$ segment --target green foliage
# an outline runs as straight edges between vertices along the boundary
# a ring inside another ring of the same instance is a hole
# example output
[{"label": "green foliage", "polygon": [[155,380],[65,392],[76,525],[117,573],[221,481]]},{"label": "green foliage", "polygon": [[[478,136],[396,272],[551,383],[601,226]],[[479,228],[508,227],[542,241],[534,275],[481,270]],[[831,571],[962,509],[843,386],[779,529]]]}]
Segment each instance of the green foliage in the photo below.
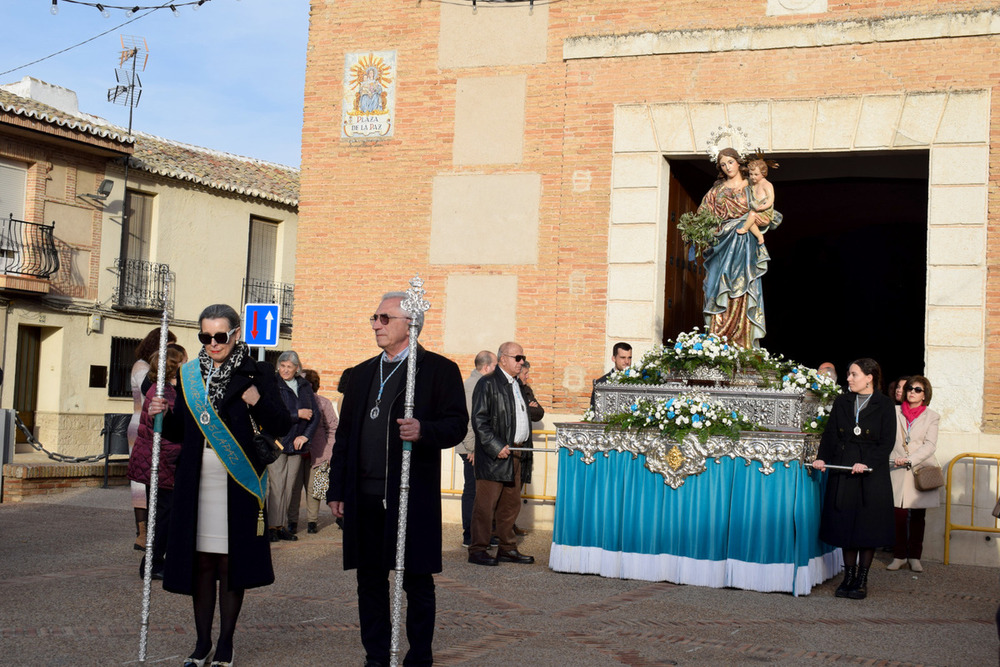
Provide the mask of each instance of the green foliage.
[{"label": "green foliage", "polygon": [[702,211],[685,213],[680,216],[677,226],[685,243],[694,247],[696,252],[696,256],[700,256],[704,250],[715,245],[717,241],[716,234],[722,221],[706,209]]}]

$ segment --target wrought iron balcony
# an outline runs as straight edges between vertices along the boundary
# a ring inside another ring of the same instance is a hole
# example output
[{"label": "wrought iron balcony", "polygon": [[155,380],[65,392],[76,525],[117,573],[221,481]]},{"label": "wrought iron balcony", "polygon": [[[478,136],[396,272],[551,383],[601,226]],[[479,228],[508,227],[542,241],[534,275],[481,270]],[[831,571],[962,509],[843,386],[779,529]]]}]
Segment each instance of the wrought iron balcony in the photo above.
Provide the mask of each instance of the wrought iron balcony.
[{"label": "wrought iron balcony", "polygon": [[[118,273],[118,281],[113,298],[113,308],[117,310],[151,312],[162,312],[164,305],[164,284],[167,279],[172,277],[169,265],[142,260],[117,258],[114,263]],[[173,311],[173,290],[169,295],[168,311]]]},{"label": "wrought iron balcony", "polygon": [[276,304],[280,305],[280,326],[290,330],[292,326],[294,301],[294,285],[290,284],[250,279],[243,279],[243,303]]},{"label": "wrought iron balcony", "polygon": [[54,224],[47,225],[17,220],[11,215],[7,220],[0,220],[0,274],[48,279],[59,270],[60,263],[53,236]]}]

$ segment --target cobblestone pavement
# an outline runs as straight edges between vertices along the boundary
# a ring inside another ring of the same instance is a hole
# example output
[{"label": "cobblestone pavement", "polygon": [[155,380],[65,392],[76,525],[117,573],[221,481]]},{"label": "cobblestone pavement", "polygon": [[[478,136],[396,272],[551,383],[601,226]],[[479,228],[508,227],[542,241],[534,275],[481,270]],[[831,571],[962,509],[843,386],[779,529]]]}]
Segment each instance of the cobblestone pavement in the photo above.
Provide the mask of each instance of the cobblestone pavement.
[{"label": "cobblestone pavement", "polygon": [[[999,642],[992,618],[1000,600],[997,572],[992,568],[925,563],[925,573],[884,571],[889,554],[881,554],[872,574],[868,601],[834,599],[835,580],[823,584],[806,597],[559,574],[546,567],[551,534],[537,530],[524,539],[521,549],[537,558],[535,566],[505,564],[491,569],[466,563],[458,525],[445,525],[444,573],[437,577],[438,607],[435,652],[438,665],[817,665],[831,663],[885,665],[996,665]],[[128,488],[71,491],[38,501],[0,506],[0,665],[116,665],[137,663],[141,612],[140,554],[132,549],[133,529]],[[341,570],[340,533],[325,514],[318,535],[301,534],[298,543],[280,542],[273,550],[277,582],[272,586],[248,591],[236,637],[236,664],[242,667],[261,665],[362,665],[354,576]],[[153,588],[147,664],[177,664],[195,645],[190,599]]]}]

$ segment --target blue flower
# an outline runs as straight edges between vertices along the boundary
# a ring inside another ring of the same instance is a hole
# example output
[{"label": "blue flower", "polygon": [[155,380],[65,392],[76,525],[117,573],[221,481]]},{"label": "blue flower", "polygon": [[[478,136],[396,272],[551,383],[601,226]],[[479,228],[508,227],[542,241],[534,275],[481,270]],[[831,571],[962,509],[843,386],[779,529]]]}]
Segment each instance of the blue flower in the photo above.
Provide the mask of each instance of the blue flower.
[{"label": "blue flower", "polygon": [[783,382],[787,382],[789,380],[789,376],[788,375],[784,375],[782,378]]},{"label": "blue flower", "polygon": [[693,347],[694,350],[701,350],[703,349],[703,345],[700,343],[696,343]]},{"label": "blue flower", "polygon": [[667,417],[668,419],[672,419],[675,417],[675,413],[672,411],[668,411],[667,413]]},{"label": "blue flower", "polygon": [[819,388],[817,383],[812,383],[811,388],[811,389],[816,390]]},{"label": "blue flower", "polygon": [[738,419],[738,415],[736,411],[734,411],[736,410],[732,411],[731,415],[733,419]]},{"label": "blue flower", "polygon": [[683,348],[683,344],[680,342],[678,342],[674,347],[674,349],[679,351]]},{"label": "blue flower", "polygon": [[637,403],[633,403],[630,407],[630,408],[632,412],[636,412],[638,411],[638,407]]},{"label": "blue flower", "polygon": [[665,405],[665,407],[669,407],[675,402],[676,398],[670,398]]},{"label": "blue flower", "polygon": [[701,417],[698,415],[696,414],[692,416],[692,422],[699,422],[701,421]]}]

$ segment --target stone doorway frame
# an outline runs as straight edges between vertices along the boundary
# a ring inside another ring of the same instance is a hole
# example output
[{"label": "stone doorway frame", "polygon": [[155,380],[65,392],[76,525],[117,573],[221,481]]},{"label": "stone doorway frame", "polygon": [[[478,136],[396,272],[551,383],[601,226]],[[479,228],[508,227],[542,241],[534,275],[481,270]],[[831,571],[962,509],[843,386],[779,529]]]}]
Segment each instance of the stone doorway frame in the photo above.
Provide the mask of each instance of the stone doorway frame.
[{"label": "stone doorway frame", "polygon": [[662,336],[667,222],[665,213],[669,175],[668,156],[704,153],[708,134],[723,125],[739,126],[765,151],[789,153],[879,151],[921,148],[929,150],[927,260],[924,349],[926,375],[934,381],[934,409],[942,415],[942,431],[979,434],[982,422],[985,365],[986,251],[989,162],[990,90],[967,90],[803,99],[623,104],[615,106],[609,227],[607,310],[606,315],[607,349],[617,340],[630,340],[636,348],[636,358],[657,343]]}]

